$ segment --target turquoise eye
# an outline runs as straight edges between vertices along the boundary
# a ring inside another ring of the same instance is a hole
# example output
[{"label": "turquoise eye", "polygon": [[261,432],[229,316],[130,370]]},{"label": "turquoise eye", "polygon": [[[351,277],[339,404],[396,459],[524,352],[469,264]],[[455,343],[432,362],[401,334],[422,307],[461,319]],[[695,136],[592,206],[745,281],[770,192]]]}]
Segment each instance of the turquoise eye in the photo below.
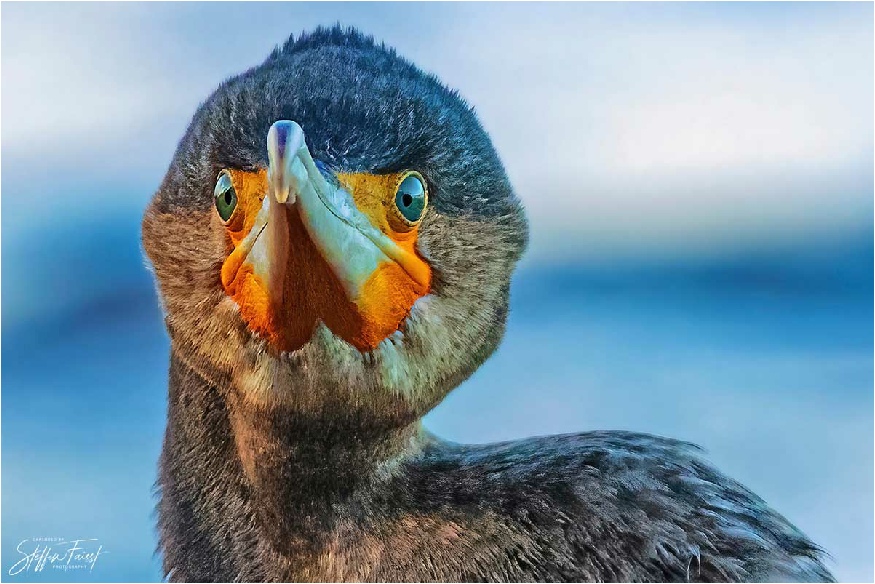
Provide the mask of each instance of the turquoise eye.
[{"label": "turquoise eye", "polygon": [[229,220],[235,209],[237,204],[237,195],[229,175],[226,171],[222,171],[219,176],[214,191],[215,204],[218,213],[222,220],[226,222]]},{"label": "turquoise eye", "polygon": [[427,197],[426,188],[423,179],[417,174],[411,173],[402,180],[397,189],[395,197],[395,205],[405,220],[411,223],[415,223],[420,220],[424,212],[427,202]]}]

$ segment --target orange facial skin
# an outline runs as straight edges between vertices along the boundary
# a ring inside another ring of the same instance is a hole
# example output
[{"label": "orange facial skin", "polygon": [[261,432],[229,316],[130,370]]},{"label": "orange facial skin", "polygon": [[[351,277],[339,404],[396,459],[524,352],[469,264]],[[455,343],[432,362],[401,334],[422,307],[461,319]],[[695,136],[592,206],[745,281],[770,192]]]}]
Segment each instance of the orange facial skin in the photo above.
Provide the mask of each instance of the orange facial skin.
[{"label": "orange facial skin", "polygon": [[[228,169],[238,200],[236,208],[224,227],[228,234],[229,253],[221,268],[221,280],[226,293],[235,301],[247,326],[279,351],[293,351],[303,346],[312,336],[319,322],[361,351],[370,351],[400,327],[416,300],[429,292],[430,267],[417,253],[418,225],[406,221],[395,206],[395,191],[405,173],[381,175],[363,174],[340,174],[337,178],[352,195],[359,211],[404,251],[415,258],[406,268],[386,257],[369,276],[355,298],[350,299],[332,269],[311,240],[299,214],[294,207],[279,209],[280,216],[271,216],[270,220],[284,221],[286,226],[280,231],[288,241],[277,254],[286,256],[284,262],[280,256],[271,271],[272,286],[259,274],[249,255],[254,238],[249,236],[268,190],[267,173],[263,170],[253,172]],[[414,278],[406,270],[415,270]]]}]

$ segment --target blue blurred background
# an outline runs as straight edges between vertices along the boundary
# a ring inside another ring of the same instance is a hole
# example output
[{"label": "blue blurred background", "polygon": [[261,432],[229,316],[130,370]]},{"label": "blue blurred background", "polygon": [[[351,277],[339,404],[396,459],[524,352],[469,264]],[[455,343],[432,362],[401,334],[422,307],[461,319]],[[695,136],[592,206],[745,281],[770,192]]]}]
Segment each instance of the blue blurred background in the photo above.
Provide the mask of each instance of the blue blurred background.
[{"label": "blue blurred background", "polygon": [[[2,10],[2,575],[9,580],[158,580],[151,492],[164,426],[168,341],[138,242],[141,212],[160,181],[194,109],[222,79],[258,63],[290,33],[337,21],[360,26],[460,91],[478,110],[530,215],[533,242],[514,279],[508,337],[494,357],[426,418],[429,428],[452,440],[478,442],[591,429],[626,429],[674,436],[701,444],[718,466],[753,489],[828,550],[841,580],[873,579],[873,4],[201,4],[4,4]],[[106,551],[92,572],[34,572],[8,577],[19,540],[36,537],[99,538]]]}]

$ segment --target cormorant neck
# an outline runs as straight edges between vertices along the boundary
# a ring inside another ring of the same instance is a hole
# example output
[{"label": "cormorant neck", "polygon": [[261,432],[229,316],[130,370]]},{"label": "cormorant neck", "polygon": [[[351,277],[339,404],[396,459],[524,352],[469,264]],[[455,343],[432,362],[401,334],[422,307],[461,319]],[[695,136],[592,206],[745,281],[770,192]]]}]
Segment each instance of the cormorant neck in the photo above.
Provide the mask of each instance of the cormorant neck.
[{"label": "cormorant neck", "polygon": [[244,395],[232,389],[226,393],[229,419],[237,454],[251,491],[251,506],[273,546],[281,553],[299,554],[318,551],[325,543],[345,505],[391,477],[398,463],[418,450],[424,436],[418,420],[401,427],[360,417],[336,405],[329,414],[300,413],[284,407],[269,408],[249,402]]}]

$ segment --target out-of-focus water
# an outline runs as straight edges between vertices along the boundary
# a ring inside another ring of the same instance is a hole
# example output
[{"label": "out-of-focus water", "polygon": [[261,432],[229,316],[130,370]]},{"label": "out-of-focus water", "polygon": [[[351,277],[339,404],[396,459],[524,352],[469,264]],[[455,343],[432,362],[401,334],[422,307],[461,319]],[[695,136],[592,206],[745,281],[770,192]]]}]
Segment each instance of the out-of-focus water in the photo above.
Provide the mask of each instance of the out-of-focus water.
[{"label": "out-of-focus water", "polygon": [[[866,239],[856,239],[831,250],[803,249],[776,257],[744,258],[700,265],[642,265],[600,269],[573,264],[542,266],[525,262],[514,279],[507,337],[495,356],[426,418],[428,428],[452,440],[481,442],[592,429],[628,429],[677,437],[701,444],[720,468],[749,486],[831,552],[838,578],[863,581],[872,578],[873,406],[872,251]],[[93,572],[26,572],[15,580],[157,580],[161,573],[154,549],[152,485],[164,426],[168,342],[146,270],[138,257],[136,217],[121,218],[90,231],[87,244],[31,249],[41,257],[53,257],[48,270],[27,273],[27,257],[4,248],[3,399],[2,553],[4,574],[19,556],[15,548],[22,539],[38,537],[97,538],[106,547]],[[6,307],[16,296],[16,282],[39,283],[41,295],[83,297],[39,317],[20,319]],[[114,288],[98,278],[108,259],[117,269]],[[55,235],[60,242],[68,236],[60,227]]]}]

